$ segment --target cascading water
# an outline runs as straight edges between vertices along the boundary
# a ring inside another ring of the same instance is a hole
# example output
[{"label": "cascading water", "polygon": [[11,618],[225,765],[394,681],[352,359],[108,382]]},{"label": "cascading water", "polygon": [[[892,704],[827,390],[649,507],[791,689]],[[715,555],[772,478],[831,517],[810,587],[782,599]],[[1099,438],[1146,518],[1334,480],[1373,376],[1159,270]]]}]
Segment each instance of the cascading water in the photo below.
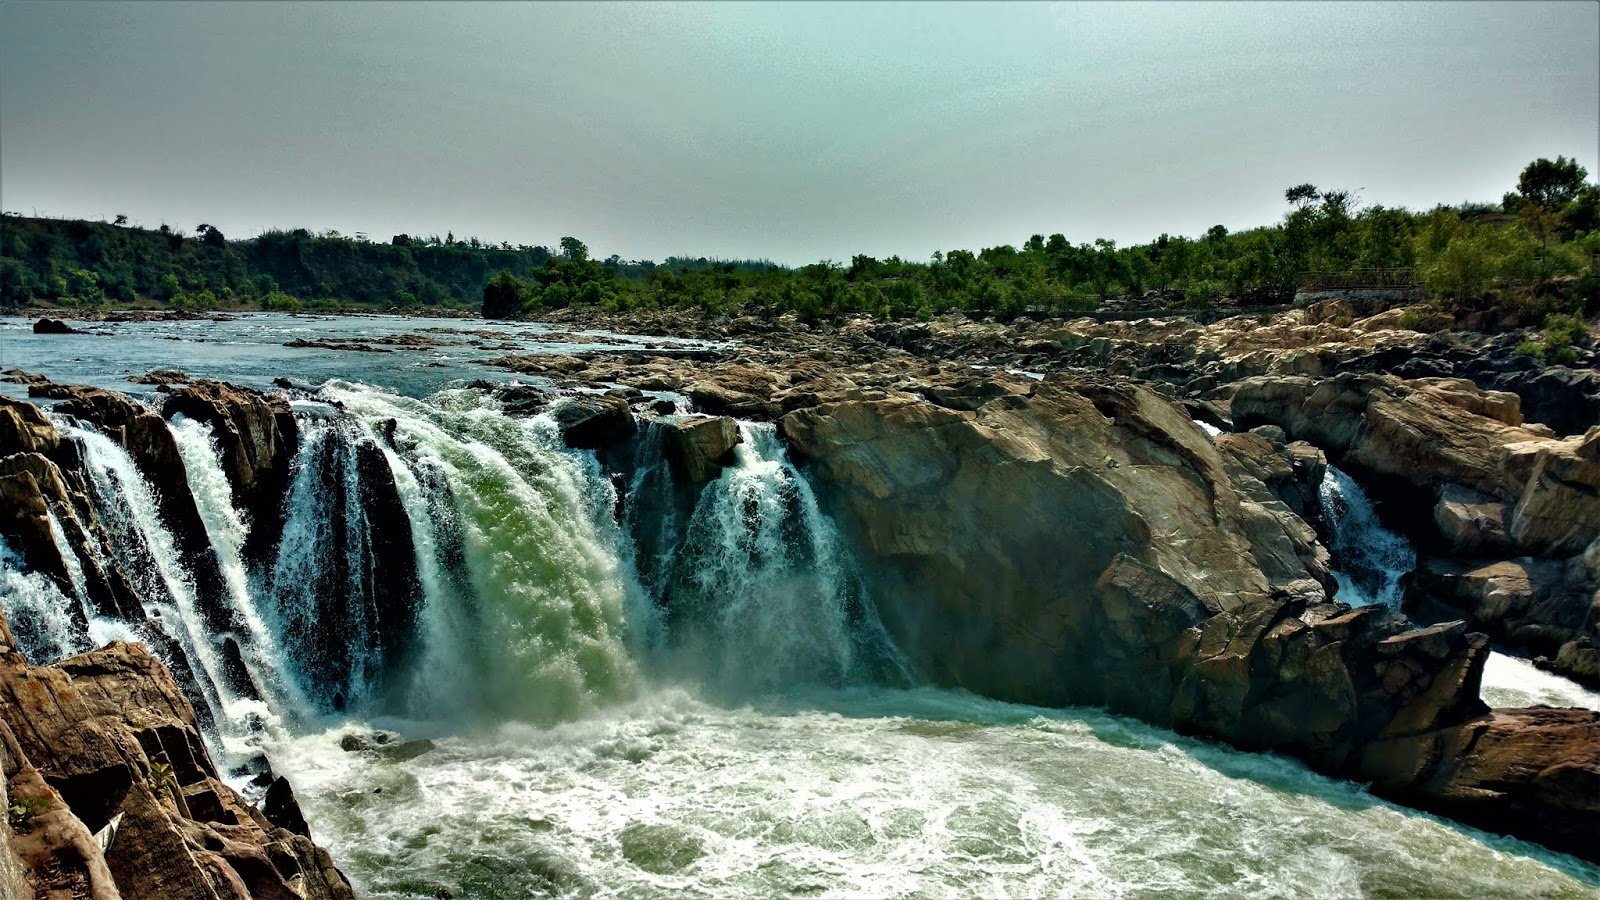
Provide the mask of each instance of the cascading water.
[{"label": "cascading water", "polygon": [[[619,535],[600,532],[581,465],[560,447],[554,423],[546,419],[517,420],[505,415],[490,398],[471,390],[445,391],[425,403],[350,384],[332,383],[323,391],[372,429],[384,428],[397,456],[420,484],[433,484],[451,499],[459,532],[459,567],[468,592],[448,591],[435,579],[435,594],[424,599],[423,618],[430,632],[466,638],[441,652],[447,656],[444,671],[424,674],[425,683],[442,678],[465,679],[446,685],[423,684],[423,694],[470,696],[469,711],[547,721],[566,718],[635,693],[637,670],[627,647],[627,610],[641,595],[615,550]],[[419,554],[441,556],[441,547],[422,547]],[[440,558],[436,571],[448,570],[451,560]],[[412,706],[413,712],[443,712]]]},{"label": "cascading water", "polygon": [[19,647],[31,661],[47,662],[89,649],[89,635],[86,630],[87,623],[77,598],[69,597],[49,578],[39,572],[25,572],[21,558],[0,538],[0,596],[4,602],[4,610]]},{"label": "cascading water", "polygon": [[150,487],[127,452],[104,435],[90,429],[69,425],[59,426],[64,436],[80,444],[96,513],[110,535],[110,543],[118,565],[127,573],[143,602],[148,627],[155,628],[166,641],[180,648],[185,668],[191,676],[187,686],[198,695],[213,722],[225,725],[260,712],[238,704],[242,698],[228,685],[221,642],[227,637],[208,633],[192,581],[179,565],[175,542],[159,514],[157,501]]},{"label": "cascading water", "polygon": [[234,502],[232,488],[222,469],[210,426],[179,415],[169,424],[184,464],[186,479],[219,564],[227,592],[226,602],[236,626],[236,635],[251,681],[278,715],[296,710],[304,703],[292,694],[292,682],[283,669],[285,657],[255,604],[255,594],[242,554],[248,530]]},{"label": "cascading water", "polygon": [[841,684],[875,680],[899,662],[832,523],[821,512],[811,488],[789,462],[772,424],[741,423],[733,463],[704,488],[679,540],[661,551],[666,564],[657,586],[658,603],[667,611],[672,639],[680,653],[721,686],[766,689],[805,683]]},{"label": "cascading water", "polygon": [[364,506],[358,446],[367,436],[353,423],[332,418],[316,418],[302,421],[300,450],[292,465],[292,479],[286,502],[287,515],[276,562],[266,580],[267,612],[295,664],[294,675],[301,691],[323,712],[365,707],[381,699],[387,667],[380,632],[385,611],[378,606],[378,590],[385,573],[378,572],[370,518]]},{"label": "cascading water", "polygon": [[[1399,610],[1404,591],[1403,580],[1416,566],[1417,554],[1408,539],[1383,526],[1370,500],[1357,483],[1342,471],[1330,466],[1319,489],[1323,509],[1333,534],[1329,548],[1335,564],[1334,575],[1338,585],[1338,599],[1356,606],[1379,604]],[[1600,696],[1560,677],[1543,672],[1525,660],[1491,651],[1485,667],[1481,692],[1486,703],[1496,707],[1526,706],[1536,703],[1600,709]]]},{"label": "cascading water", "polygon": [[1378,604],[1398,609],[1404,592],[1403,579],[1416,567],[1416,553],[1408,540],[1383,526],[1370,500],[1356,482],[1337,468],[1329,466],[1319,489],[1321,504],[1332,534],[1329,549],[1337,565],[1333,573],[1339,588],[1338,598],[1354,606]]},{"label": "cascading water", "polygon": [[[732,463],[708,484],[688,484],[666,464],[655,424],[610,456],[566,449],[551,418],[512,418],[480,390],[452,389],[422,400],[334,381],[313,402],[298,405],[299,440],[277,553],[253,567],[241,552],[250,523],[239,514],[207,428],[178,418],[171,425],[221,575],[232,632],[206,635],[193,590],[157,514],[155,498],[122,449],[87,429],[63,428],[83,445],[94,504],[153,621],[140,634],[172,636],[165,645],[215,715],[224,749],[262,749],[293,782],[315,833],[368,897],[589,895],[1270,893],[1409,894],[1459,891],[1577,894],[1600,883],[1600,871],[1529,845],[1472,832],[1374,800],[1356,786],[1317,777],[1287,759],[1248,755],[1093,711],[1043,710],[993,702],[958,691],[894,687],[907,679],[840,535],[770,425],[743,425]],[[71,651],[50,623],[87,615],[81,576],[68,573],[76,598],[0,549],[0,590],[14,623],[39,610],[38,647],[47,657]],[[1342,558],[1394,545],[1349,480],[1333,484]],[[1360,556],[1343,597],[1395,598],[1409,561],[1385,551]],[[413,759],[342,750],[346,738],[376,725],[436,739],[435,748]],[[228,685],[229,640],[268,702],[245,702]],[[284,727],[261,728],[265,707],[282,705]]]}]

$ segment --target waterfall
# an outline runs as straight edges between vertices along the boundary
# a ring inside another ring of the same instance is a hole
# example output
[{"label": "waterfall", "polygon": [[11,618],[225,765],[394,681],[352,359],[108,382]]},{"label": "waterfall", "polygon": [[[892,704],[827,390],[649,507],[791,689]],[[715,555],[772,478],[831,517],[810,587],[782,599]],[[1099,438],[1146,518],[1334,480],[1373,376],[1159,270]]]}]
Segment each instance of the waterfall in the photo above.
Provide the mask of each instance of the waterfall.
[{"label": "waterfall", "polygon": [[251,523],[241,514],[209,424],[177,415],[168,425],[221,579],[216,601],[201,599],[159,511],[159,498],[125,450],[97,430],[68,422],[60,430],[79,446],[92,504],[107,537],[108,557],[94,563],[123,573],[144,607],[137,621],[110,622],[92,614],[82,566],[58,533],[71,590],[25,568],[15,552],[0,546],[0,585],[20,644],[39,660],[63,657],[115,637],[143,637],[171,664],[219,746],[247,750],[254,731],[327,714],[558,722],[635,696],[647,670],[734,693],[910,679],[840,535],[769,424],[743,423],[733,462],[708,484],[687,484],[664,461],[661,425],[648,422],[632,442],[598,454],[566,447],[553,417],[513,417],[482,391],[459,387],[419,401],[358,384],[331,382],[296,411],[300,435],[283,500],[284,524],[275,552],[253,567],[244,554]]},{"label": "waterfall", "polygon": [[242,553],[249,531],[235,504],[231,485],[224,473],[210,425],[178,415],[169,424],[185,468],[187,482],[219,564],[227,594],[228,609],[251,682],[279,715],[300,708],[300,700],[291,697],[291,680],[283,669],[284,655],[258,609]]},{"label": "waterfall", "polygon": [[180,650],[193,683],[187,686],[195,692],[213,722],[230,723],[258,712],[238,704],[239,696],[228,686],[220,643],[225,637],[208,633],[192,581],[180,565],[174,538],[161,520],[155,495],[127,453],[103,434],[84,427],[61,425],[62,434],[80,445],[96,513],[109,534],[115,561],[128,575],[143,604],[149,627]]},{"label": "waterfall", "polygon": [[388,507],[393,494],[378,495],[378,487],[389,480],[388,461],[361,424],[341,416],[302,419],[300,449],[292,464],[281,547],[265,583],[266,611],[286,652],[295,660],[291,675],[308,700],[320,711],[371,710],[384,700],[409,642],[416,589],[414,568],[389,550],[400,539],[409,555],[413,542],[411,525],[403,511]]},{"label": "waterfall", "polygon": [[[626,645],[628,612],[639,589],[617,550],[617,536],[602,533],[596,505],[610,493],[596,494],[593,475],[574,452],[563,449],[554,423],[547,418],[516,419],[504,414],[493,400],[471,389],[444,391],[425,402],[334,381],[323,392],[361,420],[369,430],[381,431],[418,482],[448,490],[459,531],[459,570],[465,591],[437,590],[423,600],[422,621],[431,632],[457,635],[441,671],[420,674],[440,693],[470,698],[468,710],[551,722],[633,694],[637,685],[636,664]],[[450,561],[438,548],[418,544],[418,555],[436,555],[438,571],[447,571]]]},{"label": "waterfall", "polygon": [[822,514],[809,484],[791,465],[772,424],[740,423],[742,442],[734,447],[734,463],[705,486],[678,542],[661,555],[669,568],[657,582],[659,603],[666,609],[678,655],[720,685],[770,689],[798,683],[838,684],[881,677],[898,666],[896,655],[832,522]]},{"label": "waterfall", "polygon": [[1322,508],[1332,534],[1329,549],[1336,563],[1334,574],[1338,587],[1338,598],[1354,606],[1379,604],[1398,609],[1403,595],[1402,579],[1416,568],[1416,552],[1408,540],[1382,525],[1372,504],[1362,489],[1347,474],[1330,465],[1319,488]]},{"label": "waterfall", "polygon": [[[1324,511],[1333,534],[1329,547],[1335,563],[1334,575],[1339,587],[1338,598],[1354,606],[1381,604],[1398,610],[1403,592],[1401,580],[1416,567],[1416,553],[1408,539],[1382,526],[1369,499],[1359,486],[1344,473],[1330,466],[1319,489]],[[1600,709],[1600,696],[1565,678],[1538,669],[1529,661],[1491,650],[1484,671],[1481,691],[1484,701],[1494,707],[1517,707],[1539,703]]]}]

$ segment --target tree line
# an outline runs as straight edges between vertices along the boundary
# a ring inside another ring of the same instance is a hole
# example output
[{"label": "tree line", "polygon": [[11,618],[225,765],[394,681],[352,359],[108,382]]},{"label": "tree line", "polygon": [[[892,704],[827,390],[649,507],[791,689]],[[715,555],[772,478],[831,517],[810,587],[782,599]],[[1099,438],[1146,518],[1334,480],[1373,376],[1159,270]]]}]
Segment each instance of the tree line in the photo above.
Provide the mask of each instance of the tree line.
[{"label": "tree line", "polygon": [[1103,238],[1074,243],[1062,234],[1033,235],[1019,245],[936,252],[926,261],[856,255],[847,262],[823,261],[793,268],[766,261],[673,257],[661,262],[592,257],[583,241],[567,236],[555,248],[400,234],[383,243],[331,232],[273,231],[240,242],[203,223],[192,236],[165,226],[153,231],[114,223],[33,219],[8,214],[0,222],[0,302],[11,307],[39,301],[70,305],[151,299],[178,306],[260,305],[269,308],[355,304],[405,308],[479,306],[488,316],[516,317],[574,305],[613,310],[690,307],[716,312],[793,313],[808,321],[843,315],[925,318],[957,310],[980,317],[1072,313],[1132,300],[1142,307],[1196,308],[1283,304],[1309,282],[1373,278],[1416,287],[1448,312],[1529,300],[1558,284],[1579,303],[1600,293],[1600,189],[1576,161],[1561,157],[1530,162],[1499,203],[1468,203],[1419,211],[1361,203],[1353,192],[1301,184],[1285,191],[1286,213],[1279,223],[1236,232],[1218,225],[1197,236],[1166,235],[1128,247]]}]

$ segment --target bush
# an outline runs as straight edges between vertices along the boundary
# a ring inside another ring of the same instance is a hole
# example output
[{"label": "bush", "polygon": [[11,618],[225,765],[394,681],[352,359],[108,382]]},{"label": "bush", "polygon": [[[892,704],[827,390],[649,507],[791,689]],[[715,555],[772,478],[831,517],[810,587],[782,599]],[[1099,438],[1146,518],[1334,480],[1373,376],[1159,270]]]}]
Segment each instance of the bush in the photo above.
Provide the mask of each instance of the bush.
[{"label": "bush", "polygon": [[1513,351],[1515,355],[1521,355],[1533,357],[1541,361],[1545,360],[1545,349],[1543,344],[1529,340],[1520,343]]},{"label": "bush", "polygon": [[1419,305],[1406,308],[1399,318],[1399,326],[1404,329],[1426,333],[1443,329],[1446,325],[1444,317],[1433,307],[1426,305]]},{"label": "bush", "polygon": [[264,309],[272,311],[298,311],[303,307],[298,299],[280,291],[271,291],[262,298],[262,305]]}]

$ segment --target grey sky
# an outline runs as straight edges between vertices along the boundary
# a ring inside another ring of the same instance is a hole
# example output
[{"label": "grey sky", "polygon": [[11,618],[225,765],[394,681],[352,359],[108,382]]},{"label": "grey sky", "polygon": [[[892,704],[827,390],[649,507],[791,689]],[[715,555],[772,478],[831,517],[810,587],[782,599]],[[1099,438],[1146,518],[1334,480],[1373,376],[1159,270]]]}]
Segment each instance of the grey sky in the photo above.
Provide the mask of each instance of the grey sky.
[{"label": "grey sky", "polygon": [[552,245],[563,233],[582,236],[596,253],[657,258],[676,253],[768,257],[792,264],[865,253],[924,259],[934,250],[1020,242],[1033,232],[1140,242],[1156,235],[1261,225],[1281,217],[1283,188],[1302,181],[1363,190],[1362,201],[1415,207],[1500,196],[1530,158],[1566,154],[1600,170],[1600,4],[1532,3],[845,5],[324,4],[40,3],[0,2],[0,205],[10,211],[96,218],[125,213],[144,225],[212,223],[234,237],[271,227],[335,228],[383,239],[400,230]]}]

